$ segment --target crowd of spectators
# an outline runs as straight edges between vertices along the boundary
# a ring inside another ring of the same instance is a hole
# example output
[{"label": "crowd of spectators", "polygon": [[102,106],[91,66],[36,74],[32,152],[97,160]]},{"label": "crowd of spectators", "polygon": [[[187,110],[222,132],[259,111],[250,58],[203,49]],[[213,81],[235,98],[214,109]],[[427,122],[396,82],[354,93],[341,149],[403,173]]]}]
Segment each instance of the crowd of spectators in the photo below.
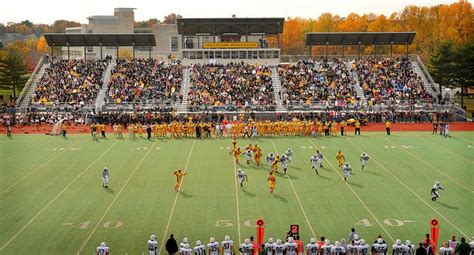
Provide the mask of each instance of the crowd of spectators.
[{"label": "crowd of spectators", "polygon": [[433,97],[427,92],[421,78],[413,70],[412,62],[406,58],[391,59],[377,58],[367,58],[358,61],[353,64],[353,69],[357,70],[361,86],[367,99],[369,105],[373,105],[378,104],[383,101],[387,101],[398,102],[402,100],[415,101],[433,101]]},{"label": "crowd of spectators", "polygon": [[105,99],[106,104],[139,103],[154,103],[161,101],[171,100],[175,102],[183,98],[179,94],[183,79],[183,73],[181,64],[168,65],[161,61],[154,59],[134,59],[130,60],[120,59],[117,62],[112,72]]},{"label": "crowd of spectators", "polygon": [[47,106],[56,105],[77,105],[84,106],[94,104],[97,95],[101,88],[103,81],[103,73],[107,66],[107,61],[93,60],[86,60],[80,59],[70,60],[52,59],[49,67],[45,69],[44,73],[37,84],[33,95],[30,99],[30,105],[43,105]]},{"label": "crowd of spectators", "polygon": [[226,65],[216,64],[218,65],[203,65],[197,64],[192,66],[190,72],[190,80],[191,84],[188,96],[188,104],[191,109],[196,107],[205,106],[221,107],[226,110],[228,106],[235,107],[239,109],[247,109],[256,106],[263,107],[264,110],[274,110],[276,103],[272,84],[271,71],[266,65],[252,65],[241,63],[231,63]]},{"label": "crowd of spectators", "polygon": [[294,65],[280,65],[278,69],[283,88],[282,99],[285,105],[297,104],[302,105],[304,104],[309,105],[325,103],[329,102],[337,106],[354,105],[359,101],[356,95],[354,85],[356,81],[345,63],[340,59],[335,59],[332,63],[322,57],[319,61],[303,60]]}]

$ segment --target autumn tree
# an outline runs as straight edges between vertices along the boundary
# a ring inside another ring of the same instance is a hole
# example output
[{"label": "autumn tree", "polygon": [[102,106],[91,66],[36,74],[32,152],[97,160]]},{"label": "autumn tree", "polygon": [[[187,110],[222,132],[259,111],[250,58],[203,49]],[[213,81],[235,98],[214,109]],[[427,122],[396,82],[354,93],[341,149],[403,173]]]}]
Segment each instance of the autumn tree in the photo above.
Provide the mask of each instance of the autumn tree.
[{"label": "autumn tree", "polygon": [[179,14],[172,13],[164,17],[163,22],[162,20],[162,24],[176,24],[176,20],[179,18],[181,18],[183,17]]},{"label": "autumn tree", "polygon": [[36,50],[41,53],[45,53],[49,51],[49,47],[46,40],[44,36],[41,36],[38,41],[36,46]]}]

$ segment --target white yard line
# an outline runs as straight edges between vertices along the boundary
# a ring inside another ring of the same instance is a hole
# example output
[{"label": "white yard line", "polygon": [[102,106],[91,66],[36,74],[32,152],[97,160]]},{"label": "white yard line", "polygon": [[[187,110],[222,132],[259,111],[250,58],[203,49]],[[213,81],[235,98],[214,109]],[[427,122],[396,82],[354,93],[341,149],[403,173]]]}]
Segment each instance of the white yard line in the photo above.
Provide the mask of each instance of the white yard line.
[{"label": "white yard line", "polygon": [[62,151],[51,158],[50,159],[39,166],[35,168],[27,174],[14,183],[12,184],[8,187],[0,192],[0,196],[14,188],[14,187],[27,178],[40,169],[61,155],[69,149],[76,145],[76,144],[80,142],[78,141],[76,142],[67,148],[63,150]]},{"label": "white yard line", "polygon": [[[291,186],[298,203],[303,214],[310,230],[313,237],[316,237],[315,233],[310,222],[308,217],[303,207],[299,197],[295,189],[291,179],[289,175],[286,175],[289,181],[290,185]],[[279,154],[277,149],[272,139],[271,142],[275,150],[275,152]]]},{"label": "white yard line", "polygon": [[236,207],[237,221],[237,225],[239,244],[241,244],[242,243],[241,236],[240,216],[239,195],[238,187],[239,185],[237,179],[237,165],[234,159],[232,158],[234,169],[234,174],[233,178],[235,181],[235,185],[236,203]]},{"label": "white yard line", "polygon": [[[440,174],[448,178],[453,182],[467,190],[472,193],[474,193],[474,191],[470,188],[466,186],[450,176],[450,175],[441,171],[427,162],[408,151],[408,150],[401,147],[400,147],[403,151],[414,158],[433,169],[436,171]],[[389,143],[390,143],[395,146],[399,146],[398,145],[387,139],[384,139]]]},{"label": "white yard line", "polygon": [[[450,221],[449,222],[448,218],[443,215],[442,214],[423,199],[407,185],[390,171],[380,163],[372,156],[371,155],[371,160],[373,161],[399,182],[401,184],[416,197],[441,217],[450,225],[460,233],[466,237],[470,237],[468,235],[462,231],[455,225]],[[348,141],[355,147],[360,151],[363,152],[363,150],[349,139],[346,138],[347,142]]]},{"label": "white yard line", "polygon": [[83,243],[79,250],[76,254],[80,254],[86,245],[106,216],[111,209],[118,198],[125,189],[132,178],[151,151],[156,143],[156,141],[155,141],[148,150],[146,154],[142,157],[141,161],[137,164],[135,168],[128,177],[126,181],[122,187],[114,198],[101,217],[91,232]]},{"label": "white yard line", "polygon": [[[359,201],[362,205],[372,217],[373,218],[392,241],[393,243],[395,240],[392,236],[378,219],[374,214],[363,201],[360,197],[348,183],[344,181],[344,182],[354,195]],[[326,161],[342,180],[344,179],[343,177],[337,170],[328,158],[329,157],[324,157]],[[308,138],[309,142],[316,148],[318,148],[313,142],[310,138]]]},{"label": "white yard line", "polygon": [[1,247],[0,246],[0,250],[2,250],[6,247],[14,240],[30,225],[52,204],[73,184],[89,169],[99,160],[113,147],[117,144],[118,141],[117,141],[110,146],[91,163],[80,173],[67,185],[45,206],[34,216],[30,219],[27,224],[26,224],[11,238]]},{"label": "white yard line", "polygon": [[[162,254],[162,251],[166,237],[169,227],[171,223],[172,218],[174,215],[174,213],[179,196],[180,192],[177,192],[176,195],[170,214],[167,224],[164,231],[163,236],[158,254]],[[193,152],[196,140],[193,140],[193,141],[190,152],[189,153],[186,164],[184,169],[184,173],[187,173],[188,168],[192,153]],[[182,187],[184,182],[185,176],[183,176],[183,178],[181,182],[181,186],[178,188],[181,189]]]},{"label": "white yard line", "polygon": [[463,156],[463,155],[457,153],[447,148],[443,147],[440,145],[425,138],[421,136],[418,137],[422,139],[423,139],[423,140],[432,144],[453,154],[470,162],[470,163],[474,163],[474,160],[472,160]]},{"label": "white yard line", "polygon": [[462,137],[458,137],[456,136],[457,139],[460,139],[470,143],[474,143],[474,141],[472,140],[467,139]]}]

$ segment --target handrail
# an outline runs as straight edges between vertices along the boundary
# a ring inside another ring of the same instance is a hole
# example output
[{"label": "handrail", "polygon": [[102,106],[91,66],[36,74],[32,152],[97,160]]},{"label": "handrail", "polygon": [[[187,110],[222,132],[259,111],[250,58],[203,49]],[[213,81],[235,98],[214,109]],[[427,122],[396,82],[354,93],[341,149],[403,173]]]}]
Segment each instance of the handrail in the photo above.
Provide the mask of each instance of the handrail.
[{"label": "handrail", "polygon": [[439,89],[435,86],[434,86],[436,83],[433,79],[432,77],[426,68],[423,62],[417,53],[416,58],[416,60],[422,72],[425,76],[430,84],[429,84],[431,87],[435,92],[435,93],[439,94],[442,92],[437,90]]},{"label": "handrail", "polygon": [[36,76],[44,63],[45,56],[42,56],[39,60],[34,70],[30,76],[28,80],[18,98],[16,102],[16,107],[19,107],[31,86],[31,84],[35,81],[36,77]]}]

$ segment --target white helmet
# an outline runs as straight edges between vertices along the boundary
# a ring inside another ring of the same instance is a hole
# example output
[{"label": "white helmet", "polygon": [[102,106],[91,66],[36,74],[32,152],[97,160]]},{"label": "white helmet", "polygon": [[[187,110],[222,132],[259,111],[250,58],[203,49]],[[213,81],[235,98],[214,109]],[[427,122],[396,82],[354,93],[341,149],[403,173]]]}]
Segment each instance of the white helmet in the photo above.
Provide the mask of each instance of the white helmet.
[{"label": "white helmet", "polygon": [[363,239],[360,240],[361,245],[365,245],[365,240]]},{"label": "white helmet", "polygon": [[152,240],[156,240],[156,235],[151,235],[150,238]]},{"label": "white helmet", "polygon": [[337,247],[338,247],[342,244],[338,241],[337,242],[336,240],[334,245]]},{"label": "white helmet", "polygon": [[215,238],[213,237],[211,237],[210,240],[211,243],[215,242]]},{"label": "white helmet", "polygon": [[383,239],[382,238],[378,238],[377,241],[377,243],[382,244],[383,243]]},{"label": "white helmet", "polygon": [[410,240],[406,240],[405,244],[407,245],[411,245],[411,241]]},{"label": "white helmet", "polygon": [[104,170],[108,170],[108,168],[106,167],[104,167]]},{"label": "white helmet", "polygon": [[101,242],[100,246],[102,247],[106,247],[106,243],[105,242]]},{"label": "white helmet", "polygon": [[279,245],[282,243],[281,239],[277,239],[276,244]]},{"label": "white helmet", "polygon": [[249,244],[250,240],[249,242],[249,239],[245,239],[244,242],[245,244]]},{"label": "white helmet", "polygon": [[201,241],[199,239],[197,242],[196,240],[196,245],[199,246],[201,245]]},{"label": "white helmet", "polygon": [[330,240],[328,239],[326,239],[325,242],[326,245],[329,245],[330,244]]},{"label": "white helmet", "polygon": [[400,245],[401,245],[401,240],[399,239],[397,239],[395,243],[395,244]]},{"label": "white helmet", "polygon": [[291,152],[291,148],[289,148],[286,150]]},{"label": "white helmet", "polygon": [[315,242],[316,244],[316,239],[314,237],[310,239],[310,243],[314,244]]},{"label": "white helmet", "polygon": [[273,238],[271,236],[268,240],[269,243],[273,243]]},{"label": "white helmet", "polygon": [[186,237],[182,239],[184,240],[182,241],[184,244],[188,244],[189,242],[188,238]]},{"label": "white helmet", "polygon": [[293,237],[288,237],[287,241],[291,243],[292,241],[293,243]]},{"label": "white helmet", "polygon": [[359,235],[355,234],[354,236],[354,240],[359,240],[360,239]]},{"label": "white helmet", "polygon": [[224,240],[227,241],[231,240],[230,239],[230,236],[226,235],[228,236],[225,236]]},{"label": "white helmet", "polygon": [[440,183],[441,182],[437,181],[436,180],[435,185],[440,185]]}]

